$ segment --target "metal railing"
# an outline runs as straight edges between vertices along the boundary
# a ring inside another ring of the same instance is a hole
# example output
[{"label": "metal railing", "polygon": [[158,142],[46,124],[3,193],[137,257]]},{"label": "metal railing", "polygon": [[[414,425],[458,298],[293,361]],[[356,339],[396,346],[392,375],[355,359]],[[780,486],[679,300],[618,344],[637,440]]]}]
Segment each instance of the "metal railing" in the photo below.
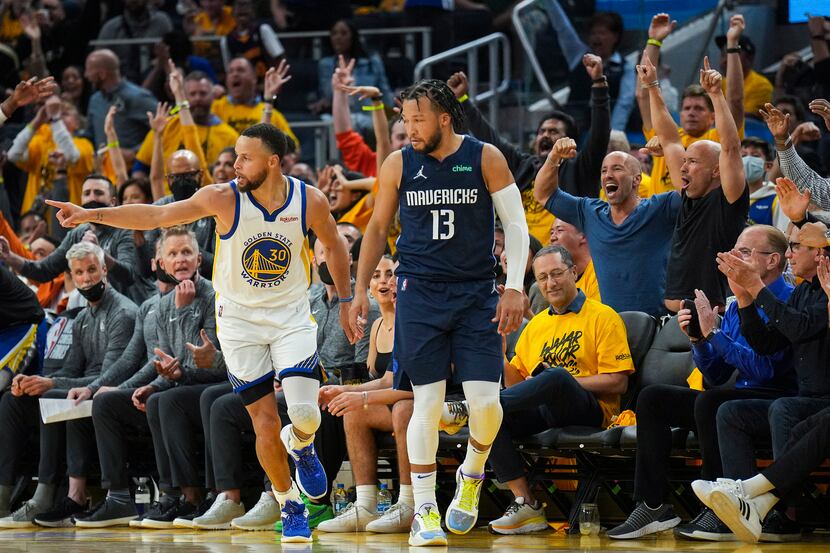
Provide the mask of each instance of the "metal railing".
[{"label": "metal railing", "polygon": [[[467,73],[469,85],[468,97],[476,102],[488,101],[488,117],[490,122],[495,125],[497,121],[499,95],[506,91],[509,85],[511,70],[511,57],[509,40],[504,33],[497,32],[450,49],[422,60],[414,67],[414,80],[418,82],[422,78],[431,76],[431,67],[437,63],[450,59],[463,54],[467,55]],[[488,89],[479,93],[479,51],[487,48],[488,64]],[[499,78],[499,46],[501,46],[501,75]]]},{"label": "metal railing", "polygon": [[522,12],[535,5],[538,0],[523,0],[514,7],[511,17],[514,29],[525,53],[526,58],[542,90],[548,98],[553,98],[553,93],[546,76],[536,56],[533,44],[521,20]]},{"label": "metal railing", "polygon": [[[404,56],[413,61],[418,58],[416,51],[416,36],[421,35],[421,58],[428,58],[431,53],[431,38],[432,28],[421,26],[417,27],[404,27],[369,29],[360,29],[359,33],[362,38],[371,36],[404,35]],[[286,40],[312,39],[312,57],[317,60],[322,57],[323,49],[323,40],[330,36],[329,31],[282,32],[276,34],[281,41]],[[142,60],[150,60],[149,47],[157,43],[159,38],[149,38],[105,39],[89,41],[89,45],[95,47],[120,46],[133,46],[137,45],[142,47]],[[224,37],[216,35],[207,35],[203,36],[190,36],[191,42],[219,42]]]},{"label": "metal railing", "polygon": [[314,129],[314,167],[323,167],[329,160],[339,158],[339,153],[337,149],[332,120],[322,120],[317,120],[289,122],[288,123],[292,130],[303,129]]}]

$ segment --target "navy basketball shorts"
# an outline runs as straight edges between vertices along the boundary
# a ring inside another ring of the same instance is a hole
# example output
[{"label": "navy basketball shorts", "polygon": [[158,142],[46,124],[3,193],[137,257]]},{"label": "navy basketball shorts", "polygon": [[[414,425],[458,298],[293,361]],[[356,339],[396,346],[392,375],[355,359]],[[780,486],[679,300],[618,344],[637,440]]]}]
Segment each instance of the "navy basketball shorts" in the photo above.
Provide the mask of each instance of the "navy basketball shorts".
[{"label": "navy basketball shorts", "polygon": [[495,315],[499,298],[492,280],[459,282],[434,282],[400,275],[397,279],[397,293],[394,346],[395,358],[395,389],[410,389],[408,384],[423,385],[445,380],[457,383],[468,381],[500,381],[503,370],[502,342],[497,323],[491,322]]}]

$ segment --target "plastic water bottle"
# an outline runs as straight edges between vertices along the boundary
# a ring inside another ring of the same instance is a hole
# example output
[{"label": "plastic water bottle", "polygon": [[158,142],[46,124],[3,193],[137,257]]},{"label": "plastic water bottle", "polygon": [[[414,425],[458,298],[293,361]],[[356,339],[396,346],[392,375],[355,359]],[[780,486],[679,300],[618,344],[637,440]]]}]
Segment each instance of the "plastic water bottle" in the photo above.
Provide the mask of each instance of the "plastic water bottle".
[{"label": "plastic water bottle", "polygon": [[381,483],[380,488],[377,495],[377,514],[381,516],[391,507],[392,503],[392,497],[390,492],[386,483]]},{"label": "plastic water bottle", "polygon": [[149,509],[151,501],[151,493],[148,484],[148,477],[140,477],[135,491],[135,503],[138,514],[141,515],[145,514]]},{"label": "plastic water bottle", "polygon": [[333,503],[336,517],[346,510],[348,503],[348,497],[343,483],[338,483],[336,489],[334,493]]}]

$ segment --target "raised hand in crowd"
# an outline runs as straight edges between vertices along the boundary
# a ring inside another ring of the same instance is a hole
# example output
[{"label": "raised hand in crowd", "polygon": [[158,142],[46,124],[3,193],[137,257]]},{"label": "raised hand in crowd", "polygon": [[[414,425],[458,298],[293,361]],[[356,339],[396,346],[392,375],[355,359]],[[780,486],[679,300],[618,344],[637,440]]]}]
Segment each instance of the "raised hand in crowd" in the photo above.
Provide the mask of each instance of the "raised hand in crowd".
[{"label": "raised hand in crowd", "polygon": [[[717,259],[718,269],[731,281],[735,283],[739,287],[749,292],[754,289],[762,289],[764,285],[760,274],[754,266],[745,260],[738,250],[733,250],[728,252],[717,253]],[[755,255],[754,250],[752,255]]]},{"label": "raised hand in crowd", "polygon": [[128,175],[126,163],[123,153],[120,146],[114,120],[118,110],[114,104],[109,109],[105,117],[104,125],[104,129],[107,142],[107,148],[113,168],[116,174],[116,184],[119,186],[128,179]]},{"label": "raised hand in crowd", "polygon": [[[826,295],[830,298],[830,258],[821,255],[817,269],[817,276]],[[830,307],[830,301],[827,306]]]},{"label": "raised hand in crowd", "polygon": [[371,86],[357,86],[339,85],[337,89],[351,96],[358,96],[358,100],[373,99],[380,97],[382,98],[382,93],[377,87]]},{"label": "raised hand in crowd", "polygon": [[792,221],[798,222],[804,220],[810,204],[811,194],[809,190],[799,191],[797,187],[793,181],[784,177],[776,179],[776,192],[780,208],[784,214]]},{"label": "raised hand in crowd", "polygon": [[653,16],[648,31],[648,35],[649,39],[653,39],[662,42],[674,31],[677,25],[677,21],[670,18],[669,14],[665,13],[659,13]]},{"label": "raised hand in crowd", "polygon": [[785,142],[789,134],[790,115],[784,113],[778,109],[771,103],[767,103],[759,112],[762,118],[776,141]]},{"label": "raised hand in crowd", "polygon": [[650,88],[658,85],[659,83],[656,66],[652,62],[649,56],[644,53],[639,64],[634,67],[636,71],[642,88]]},{"label": "raised hand in crowd", "polygon": [[197,346],[189,342],[184,345],[192,354],[197,368],[202,369],[208,369],[213,367],[217,349],[203,328],[200,332],[201,345]]},{"label": "raised hand in crowd", "polygon": [[270,102],[278,95],[282,88],[293,77],[289,74],[290,66],[284,58],[276,67],[269,68],[264,78],[264,92],[263,97],[266,102]]},{"label": "raised hand in crowd", "polygon": [[[722,89],[722,82],[723,78],[720,72],[711,67],[708,56],[705,56],[703,61],[704,67],[700,71],[700,85],[710,96],[719,94],[723,94]],[[730,31],[733,29],[730,26]]]},{"label": "raised hand in crowd", "polygon": [[830,130],[830,102],[825,99],[815,99],[810,102],[809,107],[810,111],[822,118],[828,130]]},{"label": "raised hand in crowd", "polygon": [[177,381],[182,378],[182,371],[180,362],[178,358],[175,358],[164,352],[160,348],[155,348],[154,352],[157,357],[153,362],[158,374],[168,380]]},{"label": "raised hand in crowd", "polygon": [[582,58],[582,63],[586,70],[589,76],[595,83],[599,80],[603,78],[603,67],[602,60],[598,55],[587,53]]},{"label": "raised hand in crowd", "polygon": [[157,134],[162,134],[170,118],[169,113],[169,105],[165,102],[159,102],[157,106],[155,114],[151,112],[147,112],[148,122],[152,130]]},{"label": "raised hand in crowd", "polygon": [[19,108],[30,104],[37,101],[41,101],[53,95],[57,92],[57,85],[52,76],[39,80],[35,77],[20,82],[15,88],[7,99],[0,104],[0,108],[4,116],[8,118]]},{"label": "raised hand in crowd", "polygon": [[657,157],[663,157],[663,152],[659,137],[655,135],[655,136],[648,140],[644,147],[640,149],[640,153],[649,155]]},{"label": "raised hand in crowd", "polygon": [[709,335],[714,329],[718,328],[720,323],[718,306],[712,307],[710,301],[706,295],[702,290],[696,289],[694,303],[698,316],[701,335],[705,337]]},{"label": "raised hand in crowd", "polygon": [[816,141],[821,139],[821,129],[812,122],[807,121],[800,124],[793,130],[791,137],[794,145],[799,145],[800,143],[807,142]]},{"label": "raised hand in crowd", "polygon": [[575,140],[568,137],[563,137],[556,141],[548,156],[551,161],[556,164],[560,163],[564,159],[571,159],[577,156],[577,146]]},{"label": "raised hand in crowd", "polygon": [[469,89],[469,85],[467,77],[464,72],[456,72],[447,80],[447,84],[454,94],[456,98],[460,98],[467,94]]}]

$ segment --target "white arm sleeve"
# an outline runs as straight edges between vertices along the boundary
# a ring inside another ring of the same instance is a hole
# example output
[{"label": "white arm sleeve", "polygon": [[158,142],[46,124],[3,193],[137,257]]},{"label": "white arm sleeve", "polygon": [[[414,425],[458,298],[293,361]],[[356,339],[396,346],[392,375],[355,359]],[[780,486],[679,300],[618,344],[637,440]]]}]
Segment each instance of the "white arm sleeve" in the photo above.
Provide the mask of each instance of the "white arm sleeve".
[{"label": "white arm sleeve", "polygon": [[58,119],[59,120],[50,124],[52,131],[53,137],[59,150],[65,155],[67,164],[72,165],[78,162],[80,158],[80,151],[74,143],[71,135],[62,120]]},{"label": "white arm sleeve", "polygon": [[491,195],[495,210],[502,223],[505,235],[505,251],[507,266],[506,288],[523,292],[524,280],[524,270],[526,266],[529,253],[529,234],[520,192],[518,186],[514,183]]},{"label": "white arm sleeve", "polygon": [[260,27],[260,35],[263,45],[271,58],[276,58],[281,56],[284,54],[285,50],[273,29],[267,24],[262,24]]},{"label": "white arm sleeve", "polygon": [[28,161],[28,146],[34,135],[34,131],[31,126],[32,125],[26,124],[21,130],[14,139],[12,144],[7,153],[8,159],[14,163],[24,162]]}]

